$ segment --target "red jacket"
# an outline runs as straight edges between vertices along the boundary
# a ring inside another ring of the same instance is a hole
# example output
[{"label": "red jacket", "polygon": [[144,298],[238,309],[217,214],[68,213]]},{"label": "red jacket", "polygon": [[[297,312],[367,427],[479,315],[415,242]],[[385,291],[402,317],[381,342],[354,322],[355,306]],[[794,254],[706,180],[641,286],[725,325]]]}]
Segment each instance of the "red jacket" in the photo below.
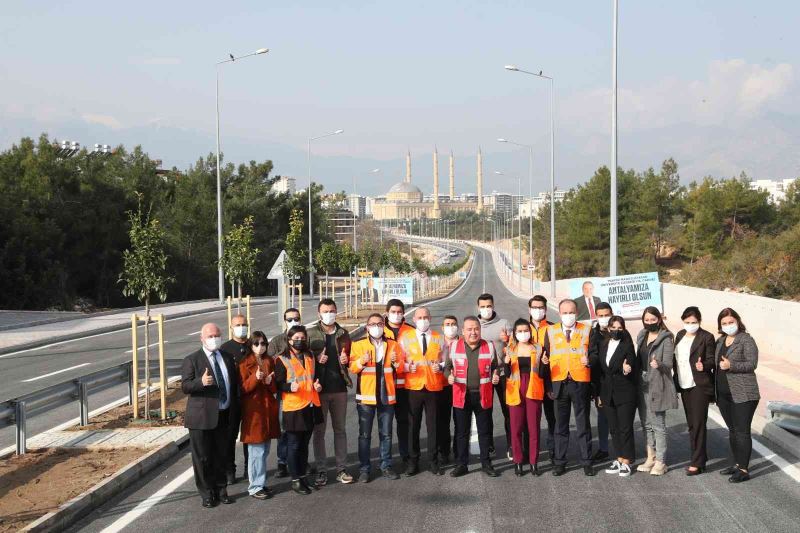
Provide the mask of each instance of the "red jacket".
[{"label": "red jacket", "polygon": [[[256,380],[257,363],[256,354],[250,353],[239,363],[239,371],[242,391],[241,398],[241,442],[252,444],[261,443],[280,437],[280,429],[278,411],[278,401],[275,395],[277,390],[275,385],[274,378],[270,386]],[[274,371],[274,361],[265,354],[262,358],[262,370],[266,376]]]}]

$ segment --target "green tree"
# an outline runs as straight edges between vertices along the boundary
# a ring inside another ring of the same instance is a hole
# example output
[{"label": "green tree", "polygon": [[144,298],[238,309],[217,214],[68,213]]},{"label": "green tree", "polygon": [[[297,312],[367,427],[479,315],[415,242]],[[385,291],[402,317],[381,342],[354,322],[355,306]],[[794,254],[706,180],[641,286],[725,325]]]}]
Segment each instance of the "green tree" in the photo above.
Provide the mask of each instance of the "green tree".
[{"label": "green tree", "polygon": [[287,279],[294,280],[306,271],[307,251],[302,241],[302,237],[304,233],[304,219],[301,211],[296,209],[291,212],[289,226],[289,231],[286,237],[285,245],[286,255],[283,268]]},{"label": "green tree", "polygon": [[341,263],[340,249],[336,244],[329,242],[325,242],[321,247],[316,250],[315,255],[315,261],[317,268],[325,272],[327,282],[329,276],[329,272],[339,269],[340,261]]},{"label": "green tree", "polygon": [[252,216],[247,216],[241,224],[233,226],[225,236],[225,243],[223,255],[220,261],[220,265],[232,287],[238,286],[237,301],[238,310],[241,314],[242,284],[251,282],[255,278],[257,258],[260,250],[253,245],[254,235],[254,220]]}]

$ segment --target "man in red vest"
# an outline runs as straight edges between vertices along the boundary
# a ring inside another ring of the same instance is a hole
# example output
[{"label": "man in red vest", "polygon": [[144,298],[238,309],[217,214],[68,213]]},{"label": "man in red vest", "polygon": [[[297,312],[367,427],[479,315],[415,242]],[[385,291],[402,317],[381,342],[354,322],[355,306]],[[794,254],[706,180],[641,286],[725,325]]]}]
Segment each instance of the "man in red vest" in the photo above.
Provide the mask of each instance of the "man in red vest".
[{"label": "man in red vest", "polygon": [[474,412],[477,428],[482,470],[488,477],[498,477],[497,473],[492,466],[489,454],[489,449],[492,437],[491,421],[492,413],[493,386],[500,382],[497,371],[493,344],[481,339],[481,325],[479,319],[473,315],[463,319],[462,338],[452,343],[449,349],[449,357],[446,363],[445,371],[448,381],[452,386],[453,406],[456,422],[455,432],[457,443],[456,468],[449,474],[454,477],[464,476],[468,470],[470,432],[472,416]]}]

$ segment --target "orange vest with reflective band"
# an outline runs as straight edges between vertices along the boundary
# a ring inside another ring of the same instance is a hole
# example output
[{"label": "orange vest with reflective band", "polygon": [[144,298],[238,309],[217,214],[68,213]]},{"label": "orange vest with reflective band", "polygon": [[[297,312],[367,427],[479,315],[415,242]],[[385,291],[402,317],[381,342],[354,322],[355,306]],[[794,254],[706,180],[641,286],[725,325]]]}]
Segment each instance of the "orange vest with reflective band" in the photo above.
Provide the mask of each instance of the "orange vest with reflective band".
[{"label": "orange vest with reflective band", "polygon": [[[453,407],[464,409],[467,387],[468,361],[464,339],[460,338],[451,345],[450,353],[453,369],[454,383],[452,387],[453,391]],[[489,410],[492,406],[493,393],[491,364],[494,357],[494,349],[493,344],[481,339],[479,347],[479,355],[478,359],[480,380],[479,385],[480,399],[482,408]]]},{"label": "orange vest with reflective band", "polygon": [[[366,405],[376,405],[379,392],[377,388],[377,371],[375,347],[369,338],[358,340],[352,344],[350,360],[350,371],[357,375],[356,402]],[[398,344],[392,339],[384,339],[385,351],[383,361],[383,380],[385,384],[386,392],[389,406],[396,403],[396,371],[391,362],[392,354],[396,356],[398,366],[403,364],[402,352]],[[371,360],[363,366],[361,360],[365,354],[369,354]]]},{"label": "orange vest with reflective band", "polygon": [[[430,391],[437,392],[442,390],[443,385],[440,377],[442,373],[444,349],[443,337],[438,332],[428,331],[427,353],[422,354],[422,347],[418,338],[416,329],[411,329],[406,331],[400,336],[399,343],[403,351],[405,362],[406,390],[420,390],[424,388]],[[415,372],[410,372],[409,366],[412,362],[416,364]],[[434,365],[439,366],[440,370],[437,374],[432,370]]]},{"label": "orange vest with reflective band", "polygon": [[542,320],[539,327],[537,329],[531,321],[530,323],[532,332],[531,343],[537,344],[541,347],[543,347],[545,337],[547,333],[547,328],[553,324],[545,320]]},{"label": "orange vest with reflective band", "polygon": [[310,356],[306,355],[304,358],[304,364],[301,364],[297,357],[279,356],[286,369],[287,375],[287,384],[295,383],[299,383],[299,389],[295,392],[282,392],[282,407],[284,411],[298,411],[312,404],[316,406],[320,406],[320,402],[318,394],[313,385],[315,379],[314,372],[314,359]]},{"label": "orange vest with reflective band", "polygon": [[[397,388],[406,389],[406,380],[405,369],[401,366],[397,368],[397,379],[396,384]],[[409,331],[414,332],[416,329],[404,322],[399,329],[398,334],[398,338],[401,337]],[[385,337],[388,339],[396,340],[394,333],[386,324],[384,328]],[[388,318],[387,323],[388,325]]]},{"label": "orange vest with reflective band", "polygon": [[[531,354],[531,368],[528,386],[525,395],[526,398],[536,400],[543,400],[545,390],[544,381],[538,374],[537,370],[542,351],[538,344],[532,344],[533,350]],[[509,406],[521,405],[520,390],[521,378],[519,366],[519,359],[516,353],[516,350],[512,351],[509,346],[508,352],[511,357],[511,374],[507,376],[506,387],[506,401]]]},{"label": "orange vest with reflective band", "polygon": [[571,334],[570,342],[568,344],[561,322],[547,328],[549,343],[549,362],[552,381],[564,381],[569,374],[575,382],[590,382],[590,368],[585,366],[581,362],[581,357],[588,354],[589,327],[577,321]]}]

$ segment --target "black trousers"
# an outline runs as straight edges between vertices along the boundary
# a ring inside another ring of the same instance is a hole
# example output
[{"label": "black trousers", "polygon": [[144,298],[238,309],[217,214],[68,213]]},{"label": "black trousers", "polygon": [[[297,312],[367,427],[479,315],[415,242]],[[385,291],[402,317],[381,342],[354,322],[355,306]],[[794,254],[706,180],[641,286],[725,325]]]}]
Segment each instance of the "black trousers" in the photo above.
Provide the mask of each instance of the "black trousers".
[{"label": "black trousers", "polygon": [[426,430],[428,442],[428,455],[431,463],[437,463],[438,459],[437,454],[438,450],[437,441],[437,413],[438,409],[437,400],[438,402],[437,393],[424,388],[421,390],[408,390],[409,409],[412,435],[411,438],[411,451],[410,458],[414,461],[418,461],[421,453],[420,446],[420,434],[422,422],[423,408],[425,413]]},{"label": "black trousers", "polygon": [[608,422],[609,430],[612,437],[612,442],[616,456],[629,460],[631,463],[635,461],[635,442],[633,426],[638,403],[634,401],[617,405],[613,404],[605,405],[601,408]]},{"label": "black trousers", "polygon": [[555,433],[555,465],[566,465],[570,433],[570,408],[574,413],[577,439],[580,452],[581,464],[585,466],[591,466],[591,434],[589,430],[590,396],[590,384],[588,383],[565,380],[561,384],[558,396],[555,401],[556,428]]},{"label": "black trousers", "polygon": [[734,403],[730,395],[720,394],[717,398],[717,405],[729,430],[729,442],[735,464],[742,469],[748,470],[752,449],[751,425],[753,417],[758,404],[758,400]]},{"label": "black trousers", "polygon": [[[504,430],[508,449],[510,450],[511,436],[511,431],[509,410],[506,401],[505,393],[506,391],[506,376],[500,376],[500,380],[498,384],[493,386],[495,392],[497,396],[500,405],[504,420]],[[493,421],[490,417],[491,423],[491,432],[492,436],[494,432],[494,426]]]},{"label": "black trousers", "polygon": [[313,431],[287,431],[287,466],[293,480],[299,479],[306,474],[308,468],[309,442],[313,433],[314,432]]},{"label": "black trousers", "polygon": [[216,428],[208,430],[189,429],[190,445],[195,481],[198,491],[203,498],[211,498],[219,489],[226,488],[226,470],[230,461],[228,457],[229,449],[230,419],[228,410],[221,410],[219,414],[219,420]]},{"label": "black trousers", "polygon": [[441,392],[437,392],[437,443],[440,456],[447,456],[456,452],[456,447],[455,438],[451,438],[451,420],[454,420],[454,415],[452,411],[452,386],[445,386]]},{"label": "black trousers", "polygon": [[697,386],[681,391],[681,398],[687,422],[691,449],[691,461],[690,466],[699,467],[705,467],[707,460],[707,423],[709,403],[711,398]]},{"label": "black trousers", "polygon": [[556,422],[554,400],[550,399],[546,394],[543,401],[543,409],[547,424],[547,428],[546,447],[550,454],[551,462],[554,458],[555,452],[555,436]]},{"label": "black trousers", "polygon": [[404,462],[407,461],[410,455],[409,448],[409,423],[410,419],[409,410],[409,401],[408,390],[403,388],[396,388],[395,418],[396,422],[396,431],[399,455]]},{"label": "black trousers", "polygon": [[490,463],[489,452],[492,436],[492,408],[484,409],[481,405],[479,391],[466,392],[464,408],[453,407],[455,418],[455,434],[457,446],[457,454],[456,461],[460,464],[467,466],[469,459],[469,446],[472,416],[475,415],[478,437],[481,463],[486,464]]}]

